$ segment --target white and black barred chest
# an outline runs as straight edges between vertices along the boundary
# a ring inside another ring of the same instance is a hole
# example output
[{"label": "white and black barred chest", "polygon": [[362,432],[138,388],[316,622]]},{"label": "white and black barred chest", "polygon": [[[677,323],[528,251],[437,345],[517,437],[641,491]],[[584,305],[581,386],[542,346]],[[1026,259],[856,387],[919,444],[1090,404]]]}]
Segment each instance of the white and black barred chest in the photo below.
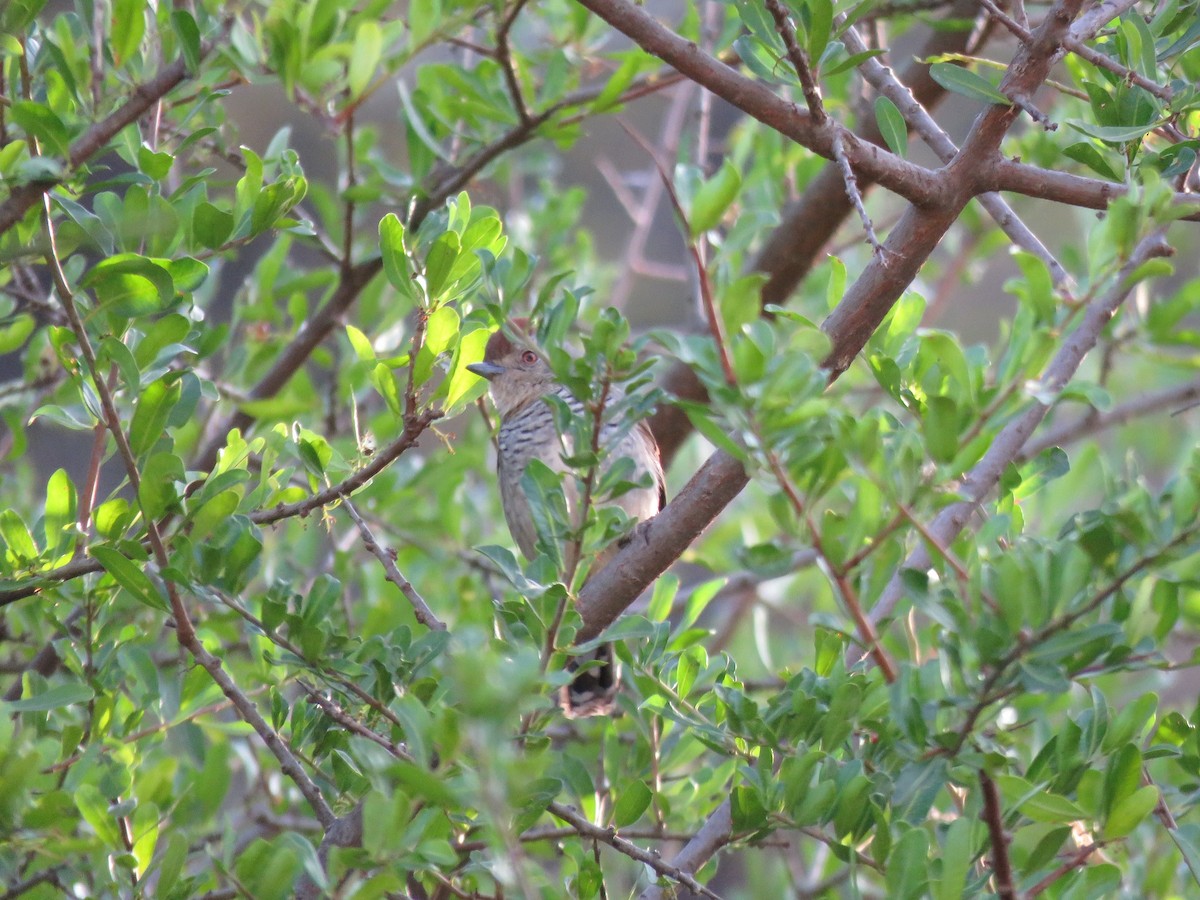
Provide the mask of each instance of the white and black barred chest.
[{"label": "white and black barred chest", "polygon": [[[562,461],[563,455],[573,452],[568,439],[558,435],[550,405],[539,399],[520,408],[504,419],[498,433],[498,473],[505,516],[513,538],[526,556],[532,558],[536,552],[536,533],[526,496],[521,487],[521,479],[530,461],[536,457],[554,471],[564,472],[569,469]],[[607,451],[606,468],[618,459],[628,457],[635,462],[633,481],[649,481],[648,486],[629,490],[615,501],[631,518],[640,521],[655,515],[661,507],[662,475],[657,450],[644,425],[609,421],[602,425],[600,443]],[[588,414],[580,401],[562,386],[553,390],[577,417]],[[567,504],[573,515],[577,492],[573,478],[563,481]]]}]

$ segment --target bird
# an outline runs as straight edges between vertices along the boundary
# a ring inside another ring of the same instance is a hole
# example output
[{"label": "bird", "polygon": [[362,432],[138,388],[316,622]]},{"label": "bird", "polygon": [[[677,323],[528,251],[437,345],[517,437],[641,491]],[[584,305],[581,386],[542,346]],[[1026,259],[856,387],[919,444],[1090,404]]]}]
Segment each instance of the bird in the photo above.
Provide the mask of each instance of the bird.
[{"label": "bird", "polygon": [[[560,435],[547,397],[554,395],[579,417],[587,414],[583,403],[558,381],[543,356],[524,338],[529,326],[528,319],[516,318],[488,338],[483,360],[465,368],[489,382],[489,392],[500,419],[497,435],[497,473],[503,510],[510,534],[525,557],[531,560],[537,553],[537,532],[522,481],[528,463],[537,458],[555,472],[571,473],[562,456],[570,455],[569,438]],[[619,506],[637,524],[656,515],[666,503],[665,484],[659,449],[646,421],[632,422],[617,420],[602,421],[598,444],[606,451],[600,475],[623,456],[633,461],[633,473],[629,480],[635,487],[606,502]],[[572,673],[593,659],[601,663],[581,671],[560,691],[559,704],[568,718],[607,715],[613,710],[619,686],[619,671],[611,645],[602,645],[589,657],[575,657],[567,666]],[[578,491],[572,477],[564,480],[564,491],[570,515],[574,517]],[[595,572],[618,550],[619,541],[601,550],[592,564]],[[621,394],[614,388],[608,394],[609,408]]]}]

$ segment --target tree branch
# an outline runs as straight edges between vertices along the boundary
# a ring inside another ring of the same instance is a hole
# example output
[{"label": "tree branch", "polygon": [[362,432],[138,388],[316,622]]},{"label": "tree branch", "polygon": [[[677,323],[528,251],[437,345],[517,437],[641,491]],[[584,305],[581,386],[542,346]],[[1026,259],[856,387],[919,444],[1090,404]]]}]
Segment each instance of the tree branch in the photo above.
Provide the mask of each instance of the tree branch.
[{"label": "tree branch", "polygon": [[[699,831],[671,860],[671,865],[682,872],[693,874],[701,868],[714,854],[729,842],[732,831],[731,802],[725,799],[709,817]],[[664,890],[656,885],[648,888],[639,896],[639,900],[665,900]]]},{"label": "tree branch", "polygon": [[992,852],[992,871],[997,893],[1001,900],[1015,900],[1012,869],[1008,853],[1008,839],[1004,829],[1001,799],[996,785],[986,772],[980,771],[979,776],[983,797],[984,819],[988,828]]},{"label": "tree branch", "polygon": [[679,866],[662,861],[657,854],[643,849],[619,836],[615,828],[596,825],[573,808],[553,801],[546,809],[551,815],[566,822],[582,836],[605,843],[627,856],[651,868],[660,876],[666,877],[687,887],[694,892],[703,896],[719,900],[719,896],[698,882],[690,872]]},{"label": "tree branch", "polygon": [[1070,443],[1084,436],[1127,423],[1137,418],[1189,403],[1200,399],[1200,379],[1195,379],[1171,387],[1146,393],[1119,404],[1104,412],[1093,410],[1072,422],[1062,424],[1032,438],[1022,448],[1016,461],[1025,461],[1033,458],[1046,449]]},{"label": "tree branch", "polygon": [[[848,367],[909,284],[972,196],[988,189],[979,187],[981,160],[995,159],[1000,143],[1020,112],[1013,106],[990,105],[976,119],[958,155],[942,170],[943,190],[923,204],[909,206],[885,244],[885,254],[875,256],[822,326],[833,342],[824,364],[833,379]],[[1054,54],[1083,0],[1058,0],[1028,44],[1021,45],[999,87],[1004,94],[1031,94],[1048,76]]]},{"label": "tree branch", "polygon": [[[801,197],[784,210],[782,221],[766,239],[751,268],[769,276],[761,291],[761,304],[783,304],[802,278],[810,271],[819,253],[854,208],[846,188],[840,164],[833,160],[820,170],[805,189]],[[919,104],[927,110],[942,99],[946,92],[929,74],[929,66],[921,60],[949,53],[971,52],[978,43],[971,40],[972,30],[943,27],[936,30],[899,77]],[[677,406],[662,403],[649,421],[666,465],[693,430],[685,412]],[[660,385],[670,394],[683,400],[705,402],[708,398],[706,390],[690,367],[676,362],[663,377]],[[975,17],[979,12],[976,0],[957,0],[947,12],[945,21]],[[868,116],[858,127],[860,140],[881,146],[884,142],[876,119]],[[862,172],[856,175],[860,194],[868,190],[875,182]]]},{"label": "tree branch", "polygon": [[911,163],[859,138],[830,118],[820,124],[765,85],[746,77],[663,25],[641,7],[624,0],[578,0],[581,4],[638,44],[642,49],[664,61],[689,78],[753,117],[827,159],[835,159],[834,135],[840,135],[849,162],[857,174],[865,175],[913,202],[934,202],[942,195],[942,182],[932,171]]},{"label": "tree branch", "polygon": [[349,499],[343,496],[342,504],[356,525],[366,547],[382,564],[388,580],[397,586],[411,604],[417,621],[432,630],[445,631],[447,627],[430,608],[416,589],[400,571],[396,563],[395,551],[381,546],[375,537],[369,526]]},{"label": "tree branch", "polygon": [[577,607],[584,621],[576,640],[583,643],[596,637],[628,607],[646,587],[676,560],[746,485],[750,479],[741,463],[724,451],[717,451],[709,459],[658,515],[640,524],[627,542],[604,567],[592,575],[579,593]]},{"label": "tree branch", "polygon": [[[108,142],[128,125],[136,121],[189,76],[186,61],[181,57],[144,83],[135,86],[129,99],[110,115],[90,128],[71,146],[67,171],[71,173],[107,146]],[[0,207],[0,235],[14,227],[53,185],[45,183],[30,183],[14,189]],[[205,42],[200,49],[200,59],[206,57],[213,49],[215,42]]]}]

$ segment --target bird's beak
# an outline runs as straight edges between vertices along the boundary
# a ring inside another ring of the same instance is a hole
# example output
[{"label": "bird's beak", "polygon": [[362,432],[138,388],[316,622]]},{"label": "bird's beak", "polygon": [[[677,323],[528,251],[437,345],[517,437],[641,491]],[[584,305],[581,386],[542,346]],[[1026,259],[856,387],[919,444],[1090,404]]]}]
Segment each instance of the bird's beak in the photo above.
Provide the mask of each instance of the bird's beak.
[{"label": "bird's beak", "polygon": [[480,362],[467,365],[466,369],[480,377],[489,380],[501,374],[505,371],[505,367],[489,362]]}]

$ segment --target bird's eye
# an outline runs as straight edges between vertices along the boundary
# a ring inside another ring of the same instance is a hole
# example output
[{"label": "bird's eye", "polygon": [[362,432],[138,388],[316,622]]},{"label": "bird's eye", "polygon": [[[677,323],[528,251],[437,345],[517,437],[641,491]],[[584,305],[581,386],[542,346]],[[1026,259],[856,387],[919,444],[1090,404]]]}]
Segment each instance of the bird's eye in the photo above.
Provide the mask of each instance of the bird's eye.
[{"label": "bird's eye", "polygon": [[527,350],[522,353],[521,358],[522,362],[526,365],[534,365],[538,360],[538,356],[533,350]]}]

